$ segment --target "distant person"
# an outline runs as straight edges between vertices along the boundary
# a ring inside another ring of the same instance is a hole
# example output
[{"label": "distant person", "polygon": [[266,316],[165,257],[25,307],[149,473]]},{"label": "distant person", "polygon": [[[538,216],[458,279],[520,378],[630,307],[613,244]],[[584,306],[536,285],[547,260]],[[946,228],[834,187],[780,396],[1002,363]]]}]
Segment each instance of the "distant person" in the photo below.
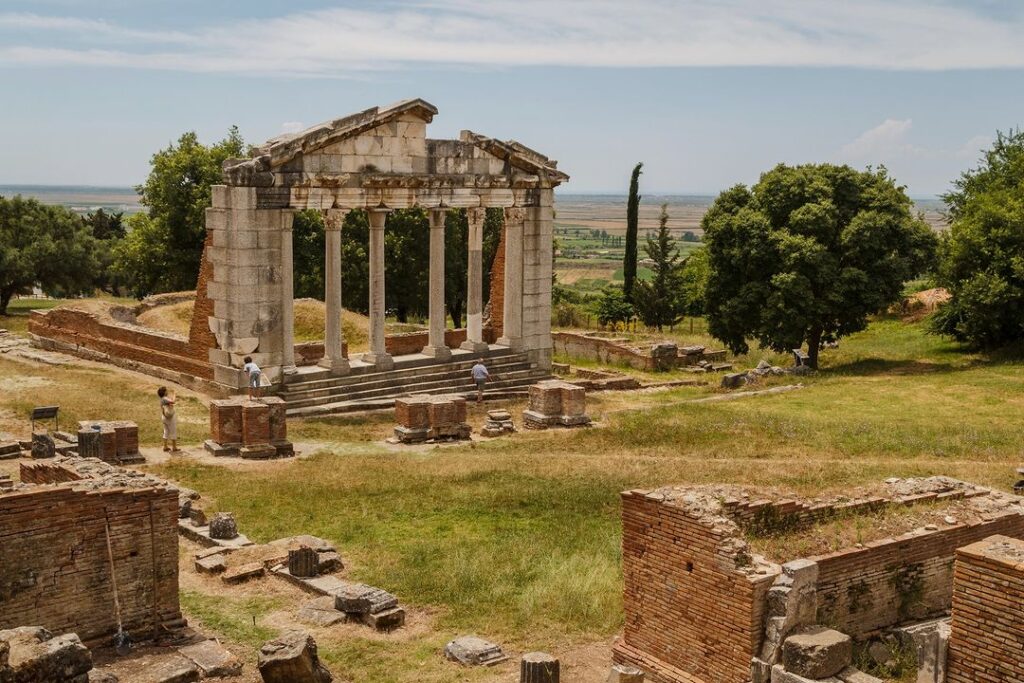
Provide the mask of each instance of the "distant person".
[{"label": "distant person", "polygon": [[484,390],[487,382],[491,377],[487,368],[484,364],[482,357],[471,369],[471,374],[475,382],[477,390],[477,404],[482,403]]},{"label": "distant person", "polygon": [[262,373],[259,367],[253,361],[251,356],[245,356],[243,370],[246,374],[248,379],[248,395],[251,400],[259,398]]},{"label": "distant person", "polygon": [[175,407],[176,402],[176,398],[174,394],[168,394],[168,389],[164,386],[160,386],[157,391],[160,403],[163,431],[163,451],[174,453],[179,451],[176,442],[176,435],[177,423]]}]

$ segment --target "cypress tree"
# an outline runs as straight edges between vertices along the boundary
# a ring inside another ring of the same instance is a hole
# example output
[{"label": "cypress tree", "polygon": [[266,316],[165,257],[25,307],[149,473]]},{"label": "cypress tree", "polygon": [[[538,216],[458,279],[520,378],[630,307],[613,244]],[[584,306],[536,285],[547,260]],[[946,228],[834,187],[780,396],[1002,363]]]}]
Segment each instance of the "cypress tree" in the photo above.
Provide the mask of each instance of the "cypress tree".
[{"label": "cypress tree", "polygon": [[632,301],[632,295],[637,273],[638,243],[638,218],[640,197],[638,185],[643,163],[641,162],[634,167],[631,177],[627,207],[627,222],[625,240],[625,252],[623,266],[624,285],[623,290],[627,301]]}]

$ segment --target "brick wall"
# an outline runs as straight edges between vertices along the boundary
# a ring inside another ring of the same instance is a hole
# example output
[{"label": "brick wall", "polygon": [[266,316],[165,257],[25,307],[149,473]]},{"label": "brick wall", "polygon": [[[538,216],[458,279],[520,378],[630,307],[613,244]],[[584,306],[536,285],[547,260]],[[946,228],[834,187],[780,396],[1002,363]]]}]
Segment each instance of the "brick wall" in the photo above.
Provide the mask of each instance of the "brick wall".
[{"label": "brick wall", "polygon": [[690,515],[685,510],[641,491],[628,491],[622,495],[624,597],[625,623],[622,637],[615,646],[613,655],[616,662],[633,664],[649,672],[654,683],[699,683],[738,682],[748,680],[750,660],[760,647],[765,596],[774,576],[745,573],[736,565],[739,558],[731,541],[735,533],[735,526],[717,527]]},{"label": "brick wall", "polygon": [[505,273],[505,249],[506,231],[503,225],[501,232],[498,246],[495,253],[490,274],[489,300],[485,303],[489,313],[484,322],[485,327],[489,328],[494,340],[499,338],[503,332],[504,279]]},{"label": "brick wall", "polygon": [[156,625],[179,623],[178,582],[177,490],[162,488],[76,490],[76,484],[42,488],[30,487],[0,496],[0,536],[3,561],[0,565],[0,629],[29,625],[40,625],[56,633],[75,632],[90,646],[106,640],[117,630],[105,529],[108,521],[124,629],[137,638],[150,635]]},{"label": "brick wall", "polygon": [[76,348],[80,347],[114,358],[125,359],[146,366],[153,366],[187,374],[204,379],[213,379],[213,368],[205,359],[197,359],[194,349],[189,341],[174,335],[156,332],[128,324],[102,321],[94,314],[67,308],[56,308],[48,311],[32,311],[29,321],[29,330],[32,334]]},{"label": "brick wall", "polygon": [[1003,536],[995,536],[957,550],[956,555],[953,590],[951,630],[948,648],[947,683],[986,683],[1024,681],[1024,566],[1024,542]]},{"label": "brick wall", "polygon": [[189,335],[189,341],[192,357],[204,363],[208,361],[208,350],[217,348],[216,337],[210,329],[208,319],[214,315],[214,302],[208,295],[208,283],[214,280],[213,263],[208,253],[213,244],[213,231],[207,231],[205,239],[199,274],[197,281],[196,294]]}]

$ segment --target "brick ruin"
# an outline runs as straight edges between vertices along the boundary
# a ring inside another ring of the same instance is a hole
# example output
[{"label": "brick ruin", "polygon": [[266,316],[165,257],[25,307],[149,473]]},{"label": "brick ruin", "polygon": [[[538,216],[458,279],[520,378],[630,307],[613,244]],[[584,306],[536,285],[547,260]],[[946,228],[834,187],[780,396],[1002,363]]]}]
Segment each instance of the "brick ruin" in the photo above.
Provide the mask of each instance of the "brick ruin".
[{"label": "brick ruin", "polygon": [[235,397],[230,399],[210,401],[210,426],[211,438],[204,443],[206,450],[216,456],[238,456],[249,459],[264,459],[294,456],[293,444],[287,439],[286,404],[284,400],[276,397],[266,397],[255,401],[244,397]]},{"label": "brick ruin", "polygon": [[954,574],[951,629],[946,680],[950,683],[989,683],[1024,680],[1024,543],[1017,538],[995,536],[957,550]]},{"label": "brick ruin", "polygon": [[[0,492],[0,542],[4,560],[0,565],[0,629],[29,625],[40,626],[55,633],[76,633],[86,645],[105,643],[118,629],[113,594],[115,581],[125,631],[146,638],[165,628],[184,626],[178,600],[178,491],[162,480],[122,469],[113,475],[90,477],[56,461],[21,463],[21,483]],[[114,570],[112,575],[107,543],[108,530]],[[75,459],[83,463],[100,461]]]},{"label": "brick ruin", "polygon": [[561,380],[552,379],[539,382],[530,386],[528,391],[529,403],[527,409],[523,413],[523,425],[529,429],[545,429],[552,426],[575,427],[588,426],[592,420],[586,415],[586,391],[583,387]]},{"label": "brick ruin", "polygon": [[395,419],[398,424],[394,430],[395,438],[402,443],[419,443],[431,440],[458,440],[470,438],[471,428],[467,423],[467,403],[465,398],[459,395],[416,395],[395,400]]},{"label": "brick ruin", "polygon": [[[622,496],[625,625],[623,635],[614,648],[614,661],[643,668],[655,683],[728,683],[807,680],[788,674],[780,663],[784,641],[791,635],[823,623],[861,643],[898,625],[948,615],[953,602],[954,562],[958,549],[996,534],[1024,539],[1024,498],[946,478],[888,480],[880,494],[843,499],[804,501],[730,487],[695,486],[625,491]],[[899,506],[940,505],[957,500],[974,512],[970,520],[918,528],[893,538],[870,541],[832,553],[778,564],[755,553],[750,542],[777,532],[814,529],[817,524]]]}]

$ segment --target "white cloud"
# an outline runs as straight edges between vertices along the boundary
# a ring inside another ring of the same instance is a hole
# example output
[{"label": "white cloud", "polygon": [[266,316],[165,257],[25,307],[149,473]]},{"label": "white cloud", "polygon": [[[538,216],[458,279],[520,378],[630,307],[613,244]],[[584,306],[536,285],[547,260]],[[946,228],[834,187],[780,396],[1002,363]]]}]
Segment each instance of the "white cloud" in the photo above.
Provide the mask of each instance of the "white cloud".
[{"label": "white cloud", "polygon": [[913,153],[916,148],[906,142],[907,133],[912,129],[912,119],[894,119],[890,118],[861,134],[854,140],[843,146],[841,152],[844,157],[860,160],[865,159],[874,159],[899,154]]},{"label": "white cloud", "polygon": [[303,130],[304,126],[302,122],[296,121],[290,121],[282,123],[281,128],[281,132],[287,134],[292,133],[296,133]]},{"label": "white cloud", "polygon": [[614,0],[407,0],[355,9],[341,7],[258,19],[245,19],[175,31],[120,26],[100,20],[9,13],[0,15],[0,37],[5,29],[18,32],[15,40],[1,38],[0,65],[88,64],[124,67],[243,73],[336,76],[361,71],[422,65],[451,67],[543,65],[637,67],[672,66],[847,66],[885,69],[1024,68],[1024,13],[994,18],[969,7],[923,0],[861,0],[855,4],[812,0],[635,0],[628,3]]}]

